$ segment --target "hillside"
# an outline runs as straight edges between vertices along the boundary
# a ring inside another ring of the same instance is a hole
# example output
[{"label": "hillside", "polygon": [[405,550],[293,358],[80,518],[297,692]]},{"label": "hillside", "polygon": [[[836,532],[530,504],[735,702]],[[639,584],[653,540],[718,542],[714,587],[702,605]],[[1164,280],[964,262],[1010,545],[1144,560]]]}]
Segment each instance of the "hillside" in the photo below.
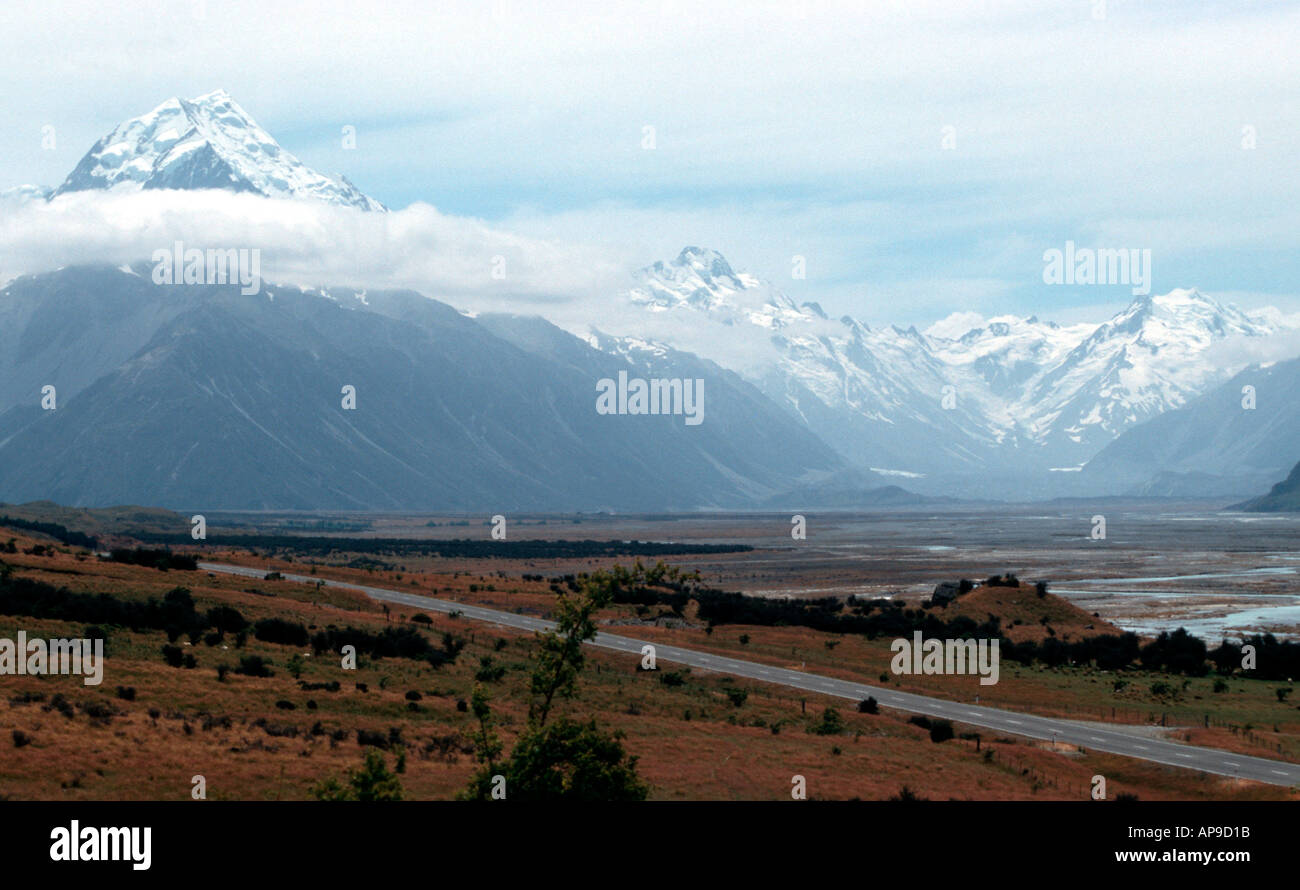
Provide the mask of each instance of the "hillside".
[{"label": "hillside", "polygon": [[1187,405],[1128,429],[1088,462],[1080,476],[1113,494],[1130,491],[1149,484],[1181,496],[1243,496],[1262,490],[1295,462],[1295,444],[1300,437],[1300,405],[1293,396],[1300,386],[1300,358],[1247,368],[1227,382],[1190,401]]},{"label": "hillside", "polygon": [[[598,351],[580,339],[535,321],[531,332],[552,342],[526,348],[442,303],[404,292],[355,293],[272,287],[257,295],[242,295],[237,285],[155,286],[139,271],[99,266],[22,277],[0,291],[0,348],[0,372],[13,371],[12,385],[0,387],[0,501],[50,499],[82,507],[144,502],[181,510],[473,510],[694,509],[742,506],[844,468],[843,461],[795,418],[733,373],[687,354],[668,351],[653,366]],[[695,418],[671,415],[604,416],[597,411],[596,381],[620,377],[702,380]],[[57,388],[57,407],[42,411],[39,398],[46,383]],[[107,327],[97,324],[102,314],[118,320]],[[355,402],[340,398],[348,386]]]},{"label": "hillside", "polygon": [[949,604],[944,612],[945,619],[963,615],[979,622],[993,615],[999,619],[1004,635],[1015,642],[1033,641],[1040,642],[1054,635],[1066,641],[1097,635],[1123,633],[1120,629],[1101,618],[1081,609],[1063,598],[1050,593],[1040,597],[1033,582],[1024,581],[1015,586],[995,586],[983,584]]},{"label": "hillside", "polygon": [[956,503],[957,499],[922,496],[895,485],[864,486],[852,484],[864,476],[870,477],[874,475],[859,472],[843,475],[830,482],[802,487],[771,497],[762,505],[766,508],[796,512],[808,510],[847,510],[892,507],[904,507]]},{"label": "hillside", "polygon": [[1267,494],[1234,506],[1228,509],[1241,510],[1252,512],[1300,512],[1300,463],[1296,464],[1286,479],[1275,484]]},{"label": "hillside", "polygon": [[158,532],[188,527],[188,518],[166,509],[129,505],[95,508],[66,507],[49,501],[34,501],[21,504],[0,503],[0,518],[9,517],[30,522],[52,523],[93,536],[114,535],[125,535],[135,532]]}]

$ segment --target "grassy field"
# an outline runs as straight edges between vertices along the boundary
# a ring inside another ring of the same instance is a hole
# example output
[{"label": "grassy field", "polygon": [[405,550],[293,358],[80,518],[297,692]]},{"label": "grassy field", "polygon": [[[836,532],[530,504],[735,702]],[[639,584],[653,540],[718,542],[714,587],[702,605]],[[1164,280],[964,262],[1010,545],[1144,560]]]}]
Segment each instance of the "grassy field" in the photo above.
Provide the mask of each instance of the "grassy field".
[{"label": "grassy field", "polygon": [[[436,668],[412,658],[361,659],[356,671],[343,670],[338,658],[250,637],[240,646],[231,634],[214,644],[176,640],[197,666],[175,668],[163,662],[164,631],[111,629],[104,684],[90,688],[74,677],[2,677],[0,794],[13,799],[184,799],[195,775],[205,777],[208,799],[302,799],[322,779],[359,766],[365,741],[383,746],[391,767],[404,751],[401,779],[407,798],[450,798],[463,788],[476,765],[469,740],[473,721],[465,706],[478,677],[502,676],[486,681],[507,745],[526,720],[530,663],[536,645],[532,637],[430,612],[428,624],[411,622],[415,609],[381,606],[357,594],[306,584],[144,568],[108,562],[55,543],[49,556],[21,552],[51,541],[31,533],[8,532],[19,552],[0,556],[19,575],[84,593],[107,593],[124,600],[160,598],[178,585],[189,589],[199,611],[229,604],[251,621],[280,617],[317,629],[332,625],[370,629],[412,625],[437,646],[447,633],[465,642],[455,662]],[[1295,799],[1296,792],[1022,739],[974,736],[970,727],[956,726],[959,737],[939,744],[901,712],[858,713],[852,703],[664,663],[658,672],[641,672],[632,657],[591,649],[578,696],[561,709],[620,731],[655,799],[789,800],[792,776],[803,775],[812,799],[885,799],[908,790],[935,799],[1087,799],[1092,775],[1105,775],[1110,798],[1126,792],[1144,799]],[[1141,672],[1109,674],[1088,668],[1031,669],[1003,661],[1001,683],[982,688],[975,677],[885,677],[896,688],[1057,716],[1134,723],[1164,716],[1176,738],[1266,756],[1298,756],[1296,705],[1278,702],[1271,683],[1232,679],[1227,692],[1213,692],[1213,678],[1188,680]],[[600,616],[614,632],[875,683],[888,671],[888,640],[822,633],[805,628],[722,625],[707,634],[690,606],[680,622],[617,605]],[[548,581],[521,580],[522,568],[485,563],[478,571],[364,571],[228,552],[206,558],[344,579],[545,616],[554,600]],[[1108,630],[1104,623],[1053,597],[1037,598],[1031,588],[985,588],[950,608],[998,615],[1019,634],[1059,633],[1072,635]],[[0,637],[80,637],[85,624],[0,615]],[[232,670],[249,654],[270,660],[273,677],[244,676]],[[829,707],[840,711],[843,730],[831,735],[813,734]],[[1162,681],[1176,691],[1158,696],[1150,688]]]}]

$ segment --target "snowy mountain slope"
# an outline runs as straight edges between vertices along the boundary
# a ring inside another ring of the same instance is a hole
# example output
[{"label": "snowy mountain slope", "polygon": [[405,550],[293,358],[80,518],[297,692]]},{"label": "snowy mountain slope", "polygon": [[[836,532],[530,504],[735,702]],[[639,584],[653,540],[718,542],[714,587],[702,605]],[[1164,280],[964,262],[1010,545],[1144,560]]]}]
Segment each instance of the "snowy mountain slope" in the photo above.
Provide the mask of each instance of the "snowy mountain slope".
[{"label": "snowy mountain slope", "polygon": [[310,198],[369,211],[384,211],[383,205],[362,193],[343,177],[334,179],[313,171],[279,145],[222,89],[190,100],[171,98],[146,114],[127,120],[93,146],[51,198],[74,191],[122,188],[155,189],[224,189],[280,198]]},{"label": "snowy mountain slope", "polygon": [[1144,485],[1161,474],[1204,474],[1224,479],[1223,489],[1233,493],[1259,493],[1291,469],[1300,446],[1300,404],[1293,395],[1300,389],[1300,358],[1249,366],[1230,379],[1189,401],[1185,406],[1163,414],[1124,432],[1089,461],[1081,475],[1118,490]]},{"label": "snowy mountain slope", "polygon": [[637,285],[630,293],[631,300],[653,312],[671,311],[686,306],[708,314],[712,320],[725,324],[746,323],[774,331],[804,319],[808,310],[801,310],[793,301],[769,284],[751,275],[735,273],[724,257],[717,251],[686,246],[675,260],[666,263],[661,261],[634,274]]},{"label": "snowy mountain slope", "polygon": [[874,329],[850,317],[829,320],[816,304],[798,305],[769,283],[735,270],[718,252],[689,246],[673,261],[656,263],[638,272],[626,300],[647,312],[646,323],[663,342],[716,359],[757,383],[857,465],[918,478],[994,472],[1004,477],[1076,469],[1127,429],[1184,404],[1239,370],[1214,360],[1214,347],[1234,337],[1271,337],[1282,328],[1273,314],[1248,314],[1192,289],[1141,298],[1104,323],[1067,325],[1011,316],[992,319],[955,338],[892,326]]},{"label": "snowy mountain slope", "polygon": [[1218,302],[1194,290],[1176,290],[1169,293],[1140,299],[1100,326],[1058,362],[1049,365],[1026,386],[1012,409],[1025,418],[1039,439],[1070,455],[1071,466],[1086,459],[1127,429],[1177,407],[1229,377],[1232,370],[1209,360],[1210,347],[1233,337],[1266,337],[1278,332],[1274,324]]},{"label": "snowy mountain slope", "polygon": [[892,472],[925,472],[925,467],[982,464],[997,442],[994,428],[959,396],[953,409],[943,408],[944,388],[950,378],[920,332],[895,328],[874,330],[850,318],[831,320],[814,304],[797,305],[775,287],[752,276],[735,272],[718,252],[689,246],[676,259],[641,269],[627,298],[651,314],[645,329],[676,347],[709,357],[749,378],[771,397],[783,403],[829,443],[859,466]]}]

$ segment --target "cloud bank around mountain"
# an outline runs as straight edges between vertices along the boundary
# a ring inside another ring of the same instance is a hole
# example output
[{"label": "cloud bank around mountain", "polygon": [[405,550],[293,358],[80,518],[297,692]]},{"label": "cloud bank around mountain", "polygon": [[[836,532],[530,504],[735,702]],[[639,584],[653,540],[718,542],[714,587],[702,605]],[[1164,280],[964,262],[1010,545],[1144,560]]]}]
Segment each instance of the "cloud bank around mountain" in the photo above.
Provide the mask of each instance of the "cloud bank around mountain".
[{"label": "cloud bank around mountain", "polygon": [[[423,202],[389,213],[368,213],[311,200],[294,200],[220,191],[117,190],[70,193],[49,202],[22,192],[0,196],[0,281],[70,265],[98,263],[124,265],[150,260],[154,252],[182,240],[186,247],[260,249],[262,279],[273,285],[411,289],[466,311],[540,315],[574,333],[600,332],[667,343],[742,371],[754,371],[779,357],[779,345],[724,325],[694,317],[689,324],[676,312],[651,313],[624,298],[635,284],[631,272],[657,257],[578,238],[571,230],[549,239],[531,226],[510,227],[445,213]],[[1264,339],[1230,338],[1205,357],[1221,368],[1300,355],[1300,335]],[[924,295],[888,300],[903,325],[909,320],[901,315],[924,299],[936,306],[969,306],[973,293],[955,282],[935,281]],[[929,337],[956,338],[989,320],[985,314],[970,309],[954,311],[924,330]],[[805,319],[786,334],[817,337],[842,334],[840,321]],[[1284,328],[1296,328],[1300,317],[1265,309]],[[1097,312],[1089,321],[1101,322],[1106,316]]]},{"label": "cloud bank around mountain", "polygon": [[580,244],[519,235],[476,219],[447,215],[422,202],[392,213],[367,213],[308,200],[271,199],[244,193],[157,190],[72,193],[48,202],[11,196],[0,202],[0,281],[70,265],[101,263],[122,265],[150,259],[154,251],[181,241],[188,247],[260,249],[263,279],[278,284],[413,289],[461,308],[539,313],[558,305],[581,304],[628,287],[629,259]]}]

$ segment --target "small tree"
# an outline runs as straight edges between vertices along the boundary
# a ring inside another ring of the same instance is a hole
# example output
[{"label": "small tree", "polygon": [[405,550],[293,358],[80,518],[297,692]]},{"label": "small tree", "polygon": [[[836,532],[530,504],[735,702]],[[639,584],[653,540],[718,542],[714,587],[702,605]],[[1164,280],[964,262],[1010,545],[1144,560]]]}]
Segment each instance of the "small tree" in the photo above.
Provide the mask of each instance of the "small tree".
[{"label": "small tree", "polygon": [[661,581],[664,572],[658,567],[647,572],[638,560],[633,572],[616,566],[611,570],[581,575],[568,591],[557,590],[554,629],[536,634],[539,645],[532,674],[528,725],[518,738],[507,760],[497,763],[502,747],[491,727],[491,712],[487,694],[478,686],[473,697],[473,711],[480,727],[474,738],[476,756],[483,764],[459,797],[472,800],[491,800],[497,776],[504,777],[509,800],[644,800],[650,789],[636,775],[636,757],[625,754],[621,733],[606,733],[593,721],[582,722],[565,718],[547,723],[556,700],[575,696],[578,678],[585,663],[583,643],[596,637],[595,613],[626,591]]},{"label": "small tree", "polygon": [[[496,772],[505,776],[508,798],[514,800],[638,801],[647,798],[649,788],[636,774],[636,757],[627,755],[622,743],[623,733],[608,734],[593,721],[581,722],[564,718],[547,725],[529,727],[518,740],[508,762],[502,764]],[[489,766],[475,775],[463,798],[486,800],[491,798],[493,767]]]},{"label": "small tree", "polygon": [[312,795],[321,801],[400,801],[402,797],[402,786],[396,775],[388,770],[383,756],[378,749],[369,746],[365,752],[362,768],[349,772],[345,783],[341,783],[334,777],[327,778],[311,790]]},{"label": "small tree", "polygon": [[625,570],[615,565],[612,573],[600,572],[585,577],[576,594],[562,592],[557,598],[554,630],[537,633],[540,648],[531,680],[532,701],[529,718],[540,726],[545,725],[556,697],[569,698],[575,694],[577,678],[585,663],[582,647],[584,642],[595,637],[597,630],[592,615],[612,602],[615,590],[620,588],[630,576]]},{"label": "small tree", "polygon": [[503,749],[502,743],[493,730],[489,694],[477,683],[471,697],[471,709],[479,725],[478,731],[472,738],[476,758],[487,766],[488,776],[495,774],[496,770],[495,764]]}]

